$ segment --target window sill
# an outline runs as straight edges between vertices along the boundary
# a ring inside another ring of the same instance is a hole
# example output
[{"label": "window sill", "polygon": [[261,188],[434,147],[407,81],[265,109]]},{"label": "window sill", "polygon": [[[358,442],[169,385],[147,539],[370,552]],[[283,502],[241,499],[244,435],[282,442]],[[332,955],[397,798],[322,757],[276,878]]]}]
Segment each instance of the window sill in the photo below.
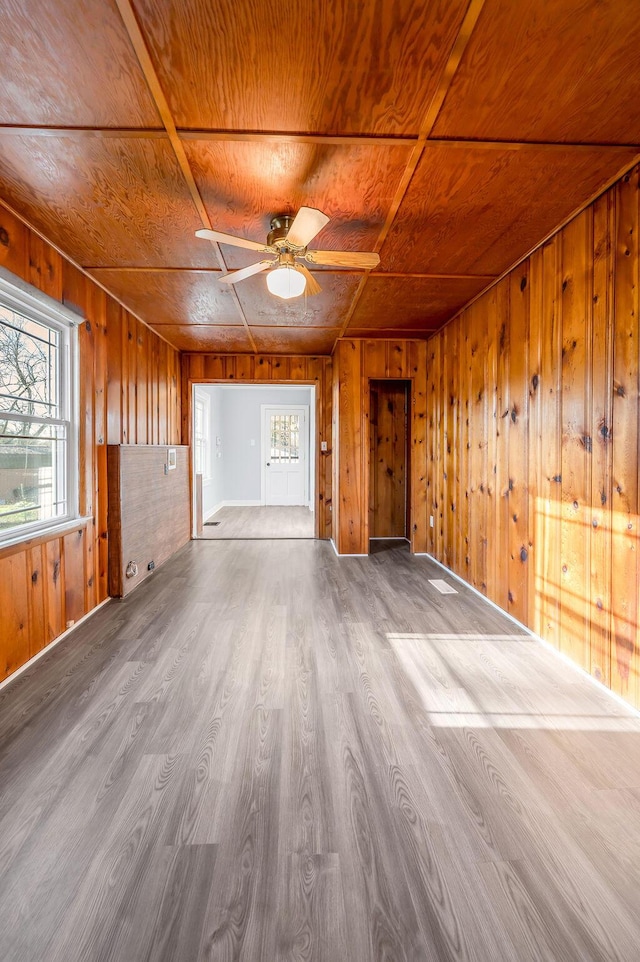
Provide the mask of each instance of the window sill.
[{"label": "window sill", "polygon": [[12,555],[55,539],[71,532],[85,528],[94,519],[90,516],[65,521],[27,535],[18,533],[12,538],[0,543],[0,558]]}]

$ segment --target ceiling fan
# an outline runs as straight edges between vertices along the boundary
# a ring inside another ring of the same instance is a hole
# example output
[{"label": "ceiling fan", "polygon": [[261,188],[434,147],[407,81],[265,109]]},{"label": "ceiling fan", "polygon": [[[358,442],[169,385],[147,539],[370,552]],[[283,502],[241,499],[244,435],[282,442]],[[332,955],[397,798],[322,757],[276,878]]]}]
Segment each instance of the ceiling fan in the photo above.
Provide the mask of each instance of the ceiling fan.
[{"label": "ceiling fan", "polygon": [[346,267],[370,270],[379,264],[380,259],[378,253],[319,250],[308,250],[307,246],[331,219],[320,210],[302,206],[294,217],[287,214],[274,216],[271,220],[271,229],[264,244],[211,229],[201,229],[195,232],[197,237],[252,250],[276,255],[275,259],[261,260],[245,268],[225,274],[219,280],[224,283],[235,283],[260,272],[269,271],[266,279],[269,292],[287,300],[300,295],[305,291],[310,295],[320,293],[321,287],[302,261],[312,264],[336,267]]}]

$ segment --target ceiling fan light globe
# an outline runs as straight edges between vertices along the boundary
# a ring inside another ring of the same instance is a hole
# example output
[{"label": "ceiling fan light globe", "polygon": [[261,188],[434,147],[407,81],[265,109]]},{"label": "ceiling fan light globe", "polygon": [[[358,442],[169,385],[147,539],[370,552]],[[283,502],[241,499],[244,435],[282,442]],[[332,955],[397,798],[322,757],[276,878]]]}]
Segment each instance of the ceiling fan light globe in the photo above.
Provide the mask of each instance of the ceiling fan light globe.
[{"label": "ceiling fan light globe", "polygon": [[293,267],[283,266],[275,269],[269,272],[266,279],[268,289],[273,294],[283,299],[290,299],[301,295],[305,291],[306,281],[304,275]]}]

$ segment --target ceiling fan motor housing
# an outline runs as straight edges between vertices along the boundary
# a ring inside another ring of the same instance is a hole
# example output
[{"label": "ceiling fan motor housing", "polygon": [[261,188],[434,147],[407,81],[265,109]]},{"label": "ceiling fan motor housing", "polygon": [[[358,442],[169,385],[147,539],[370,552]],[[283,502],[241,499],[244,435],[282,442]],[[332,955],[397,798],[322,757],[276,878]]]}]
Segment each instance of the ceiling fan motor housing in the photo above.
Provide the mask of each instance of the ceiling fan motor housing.
[{"label": "ceiling fan motor housing", "polygon": [[294,250],[304,251],[305,247],[299,248],[287,243],[287,236],[294,220],[294,216],[287,214],[273,216],[270,223],[271,229],[267,238],[267,246],[271,247],[275,247],[281,250],[288,247]]}]

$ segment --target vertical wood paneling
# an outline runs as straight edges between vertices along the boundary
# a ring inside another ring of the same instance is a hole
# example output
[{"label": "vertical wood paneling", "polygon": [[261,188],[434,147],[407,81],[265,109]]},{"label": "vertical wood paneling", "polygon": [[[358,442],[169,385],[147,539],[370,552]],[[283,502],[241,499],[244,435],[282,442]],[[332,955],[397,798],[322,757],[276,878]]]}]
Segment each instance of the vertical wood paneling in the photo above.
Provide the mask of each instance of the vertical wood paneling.
[{"label": "vertical wood paneling", "polygon": [[541,381],[542,403],[539,424],[540,468],[540,493],[533,515],[536,520],[535,538],[540,548],[538,552],[538,581],[536,590],[540,600],[540,634],[556,647],[560,648],[560,532],[559,528],[561,483],[561,407],[560,402],[561,380],[561,302],[560,297],[562,278],[560,251],[560,239],[556,236],[543,250],[541,341]]},{"label": "vertical wood paneling", "polygon": [[29,614],[29,657],[33,656],[45,646],[47,642],[46,632],[45,595],[45,578],[44,547],[41,543],[25,552],[27,561],[27,579],[29,594],[28,604]]},{"label": "vertical wood paneling", "polygon": [[0,660],[0,675],[5,677],[13,672],[30,657],[29,625],[29,611],[27,585],[27,551],[0,559],[0,610],[2,614],[2,646]]},{"label": "vertical wood paneling", "polygon": [[587,597],[589,561],[589,540],[587,527],[589,523],[591,436],[587,421],[587,409],[590,405],[589,353],[590,349],[590,275],[587,271],[587,249],[589,245],[590,211],[586,211],[570,223],[561,234],[563,275],[562,286],[562,387],[561,548],[561,644],[561,650],[583,667],[588,667]]},{"label": "vertical wood paneling", "polygon": [[488,436],[485,371],[485,354],[487,334],[488,299],[482,299],[474,304],[474,320],[471,349],[470,449],[469,522],[470,543],[469,547],[471,584],[479,590],[486,592],[486,578],[487,530],[486,526],[487,508],[486,470],[487,440]]},{"label": "vertical wood paneling", "polygon": [[612,394],[613,308],[613,240],[615,225],[614,193],[610,192],[596,202],[593,209],[593,258],[591,411],[592,449],[590,559],[590,595],[589,599],[590,649],[590,672],[605,684],[610,685],[611,648],[610,639],[611,617],[611,603],[609,574],[611,570],[611,431],[613,398]]},{"label": "vertical wood paneling", "polygon": [[403,379],[411,379],[409,436],[412,440],[409,467],[410,486],[409,523],[411,547],[415,553],[427,549],[429,508],[427,488],[433,491],[438,480],[427,481],[426,459],[431,456],[430,443],[438,437],[433,422],[427,426],[426,409],[427,397],[433,390],[431,379],[436,376],[436,358],[427,359],[426,342],[342,339],[338,343],[333,360],[334,398],[334,449],[335,463],[333,497],[334,507],[334,538],[340,554],[367,554],[369,550],[370,420],[369,381],[387,378],[390,371],[401,371]]},{"label": "vertical wood paneling", "polygon": [[339,383],[338,410],[337,461],[337,484],[335,495],[339,502],[339,529],[335,534],[339,552],[345,554],[364,554],[368,552],[366,515],[367,497],[362,468],[363,420],[362,410],[363,394],[362,360],[363,341],[340,341],[335,356],[335,375]]},{"label": "vertical wood paneling", "polygon": [[529,505],[528,522],[528,557],[527,616],[523,619],[539,636],[543,634],[541,622],[541,598],[544,592],[537,593],[537,581],[543,544],[536,536],[537,515],[541,514],[543,482],[541,472],[541,436],[543,389],[541,377],[542,365],[542,346],[541,337],[543,309],[543,275],[544,271],[543,250],[539,249],[529,258],[529,334],[527,346],[528,366],[529,415],[527,447]]},{"label": "vertical wood paneling", "polygon": [[411,414],[409,428],[412,441],[409,470],[411,475],[409,513],[414,552],[423,553],[429,550],[428,541],[429,526],[428,481],[427,463],[430,434],[427,415],[427,381],[424,376],[427,366],[427,346],[425,342],[412,341],[409,346],[409,375],[413,380],[413,396],[411,400]]},{"label": "vertical wood paneling", "polygon": [[637,704],[639,660],[638,645],[638,583],[637,560],[638,524],[638,307],[638,229],[638,169],[621,180],[618,187],[617,226],[615,245],[613,376],[613,405],[612,428],[613,447],[612,508],[612,568],[615,575],[612,580],[612,657],[611,680],[614,689]]},{"label": "vertical wood paneling", "polygon": [[507,547],[508,557],[507,609],[521,621],[526,619],[528,610],[528,567],[529,563],[528,504],[528,440],[529,422],[528,360],[526,348],[529,335],[529,311],[530,295],[529,266],[528,262],[510,276],[508,317],[509,343],[514,346],[508,357],[508,372],[509,386],[506,425],[508,444],[508,543]]},{"label": "vertical wood paneling", "polygon": [[[79,500],[81,514],[88,517],[69,534],[0,549],[0,677],[5,677],[64,631],[67,621],[76,621],[107,596],[107,497],[106,444],[155,438],[164,443],[179,440],[179,354],[132,317],[83,274],[0,206],[0,264],[79,313]],[[137,378],[140,369],[143,385],[138,391]],[[157,384],[157,399],[151,387]]]},{"label": "vertical wood paneling", "polygon": [[[438,435],[429,441],[427,491],[437,491],[441,479],[446,479],[443,495],[433,494],[434,505],[443,497],[458,504],[453,523],[430,542],[435,556],[636,706],[640,704],[640,654],[638,632],[638,518],[640,489],[639,250],[639,169],[634,170],[427,343],[430,369],[426,378],[429,427]],[[453,396],[458,396],[459,424],[453,457],[445,448],[453,436],[449,418],[440,417]],[[457,369],[440,359],[451,354],[455,343]],[[470,564],[466,567],[460,550],[467,537]]]},{"label": "vertical wood paneling", "polygon": [[484,469],[486,516],[485,520],[486,546],[483,578],[487,593],[491,598],[496,594],[496,557],[493,542],[493,533],[495,529],[497,512],[496,477],[497,473],[496,464],[497,440],[496,428],[497,414],[497,331],[500,319],[497,307],[496,289],[489,291],[485,347],[483,352],[484,360],[484,377],[485,389],[484,394],[486,437]]},{"label": "vertical wood paneling", "polygon": [[64,575],[61,540],[57,538],[45,543],[45,550],[46,577],[45,581],[47,624],[47,643],[55,639],[65,629],[64,604]]},{"label": "vertical wood paneling", "polygon": [[496,494],[495,543],[495,601],[507,611],[509,607],[509,581],[511,521],[513,514],[511,501],[513,487],[509,464],[509,438],[511,422],[510,380],[511,336],[509,318],[510,292],[508,287],[503,284],[495,288],[497,312],[496,404],[495,421],[496,446],[495,453],[495,490]]}]

